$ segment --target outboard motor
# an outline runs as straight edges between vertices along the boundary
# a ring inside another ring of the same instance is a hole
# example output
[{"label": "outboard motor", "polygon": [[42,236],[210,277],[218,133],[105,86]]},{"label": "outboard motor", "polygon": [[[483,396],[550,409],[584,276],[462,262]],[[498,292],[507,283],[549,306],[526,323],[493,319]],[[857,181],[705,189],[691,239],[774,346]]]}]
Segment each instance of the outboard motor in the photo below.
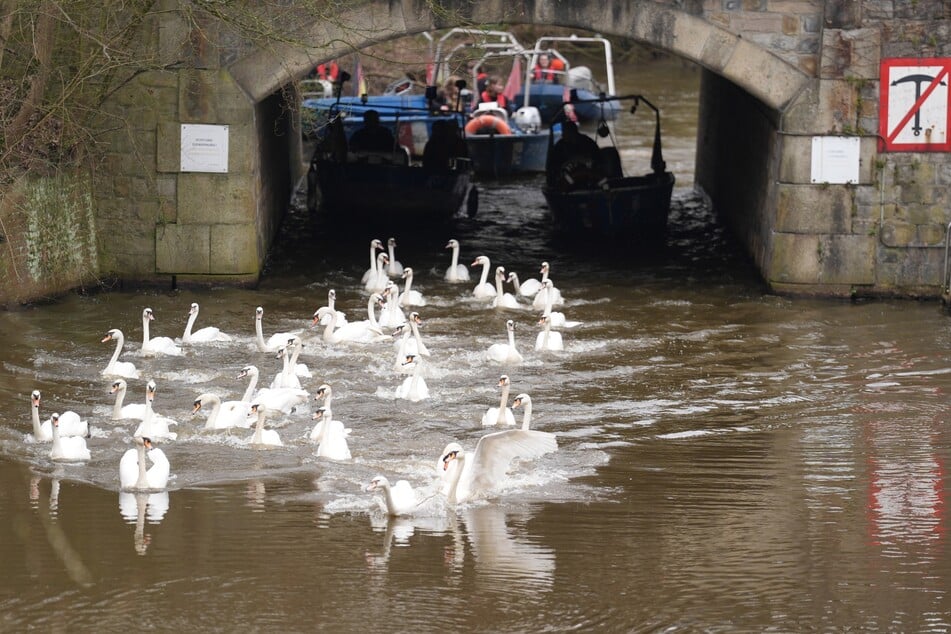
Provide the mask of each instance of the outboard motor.
[{"label": "outboard motor", "polygon": [[541,118],[540,113],[537,107],[527,106],[523,106],[516,111],[513,117],[514,123],[523,130],[530,133],[535,133],[539,131],[541,127]]}]

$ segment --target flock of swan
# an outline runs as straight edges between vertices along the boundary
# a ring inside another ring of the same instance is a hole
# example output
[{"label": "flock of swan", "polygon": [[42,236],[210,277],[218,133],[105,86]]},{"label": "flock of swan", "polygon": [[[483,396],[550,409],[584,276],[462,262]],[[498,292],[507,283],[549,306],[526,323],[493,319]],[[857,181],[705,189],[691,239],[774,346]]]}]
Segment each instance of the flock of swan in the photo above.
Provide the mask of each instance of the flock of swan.
[{"label": "flock of swan", "polygon": [[[255,365],[245,365],[236,377],[249,381],[241,399],[225,401],[210,391],[195,396],[191,414],[206,413],[204,430],[211,432],[250,429],[244,444],[259,449],[283,447],[279,431],[269,427],[267,421],[294,414],[299,407],[313,401],[318,406],[313,412],[314,427],[305,440],[314,444],[314,456],[336,461],[352,460],[348,440],[351,430],[333,415],[333,387],[323,382],[311,396],[300,380],[312,378],[310,370],[299,359],[303,346],[301,332],[281,332],[263,337],[263,307],[255,308],[255,345],[260,352],[275,353],[282,363],[269,385],[258,388],[261,373]],[[329,346],[393,343],[393,373],[406,376],[395,392],[397,398],[415,402],[431,398],[423,367],[430,353],[422,338],[420,309],[428,304],[424,295],[413,286],[414,271],[395,259],[396,239],[390,238],[385,249],[380,239],[370,241],[369,266],[360,283],[368,294],[366,319],[348,320],[346,314],[336,308],[336,290],[328,290],[327,304],[313,313],[311,328]],[[489,407],[480,421],[484,428],[506,428],[482,435],[473,449],[467,450],[457,442],[450,442],[439,455],[431,488],[449,504],[459,504],[495,493],[515,460],[535,460],[558,449],[555,434],[531,429],[532,401],[527,393],[518,394],[509,407],[510,377],[502,373],[498,383],[501,398],[497,407]],[[173,477],[170,461],[161,447],[177,440],[176,421],[153,411],[157,382],[147,379],[144,402],[126,403],[128,383],[149,373],[121,359],[126,339],[121,329],[111,328],[100,341],[114,343],[113,352],[101,375],[111,380],[110,392],[115,396],[110,418],[115,425],[137,420],[131,447],[121,456],[117,471],[121,491],[162,491]],[[502,311],[540,311],[535,351],[563,351],[562,334],[554,328],[571,328],[581,325],[553,309],[565,302],[549,276],[550,266],[546,261],[539,268],[540,278],[522,280],[501,266],[495,268],[494,285],[488,282],[492,267],[488,257],[480,254],[469,266],[482,268],[480,277],[472,292],[473,300]],[[49,456],[53,461],[84,462],[92,458],[86,441],[92,431],[87,421],[74,411],[57,412],[41,423],[39,389],[30,394],[34,442],[51,443]],[[144,358],[184,356],[188,349],[205,344],[229,345],[235,338],[216,327],[195,328],[200,306],[192,302],[181,339],[150,335],[150,324],[155,318],[151,307],[142,310],[142,343],[138,354]],[[381,493],[384,510],[393,516],[414,514],[424,500],[424,494],[404,479],[393,482],[378,474],[364,489]],[[524,362],[515,341],[516,319],[506,320],[506,340],[490,345],[484,358],[505,368]],[[469,282],[469,269],[459,262],[460,243],[454,239],[445,244],[452,256],[443,278],[450,285]],[[521,426],[517,423],[513,408],[522,410]],[[513,292],[504,291],[509,283]]]}]

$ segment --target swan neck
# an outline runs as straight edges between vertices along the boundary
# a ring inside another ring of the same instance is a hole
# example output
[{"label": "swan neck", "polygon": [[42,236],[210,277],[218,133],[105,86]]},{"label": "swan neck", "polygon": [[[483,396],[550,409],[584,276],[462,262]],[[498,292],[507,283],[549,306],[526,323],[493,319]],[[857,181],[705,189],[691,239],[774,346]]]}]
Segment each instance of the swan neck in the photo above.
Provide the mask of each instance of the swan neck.
[{"label": "swan neck", "polygon": [[508,330],[508,338],[509,344],[514,351],[515,348],[515,339],[514,330]]},{"label": "swan neck", "polygon": [[250,402],[257,384],[259,376],[259,373],[255,370],[249,372],[250,379],[247,387],[242,398],[242,402]]},{"label": "swan neck", "polygon": [[267,348],[264,340],[263,335],[262,319],[257,316],[256,315],[255,322],[256,338],[259,351],[266,352]]},{"label": "swan neck", "polygon": [[527,401],[523,403],[524,410],[521,430],[529,430],[531,421],[532,413],[532,406],[531,401]]},{"label": "swan neck", "polygon": [[126,392],[126,388],[121,388],[117,390],[116,395],[115,402],[113,408],[113,412],[112,416],[113,420],[119,420],[121,417],[121,410],[123,405]]},{"label": "swan neck", "polygon": [[517,274],[513,272],[510,274],[513,287],[517,295],[520,291],[520,282]]},{"label": "swan neck", "polygon": [[[216,424],[217,418],[219,414],[221,403],[220,398],[216,395],[209,395],[204,398],[212,403],[212,408],[205,425],[205,429],[214,429]],[[151,406],[149,406],[148,415],[151,420]]]},{"label": "swan neck", "polygon": [[109,366],[111,366],[116,363],[121,352],[124,342],[123,337],[119,336],[115,337],[116,343],[114,351],[110,361]]},{"label": "swan neck", "polygon": [[483,266],[481,275],[480,280],[480,285],[486,283],[488,277],[490,265],[488,261],[486,261]]},{"label": "swan neck", "polygon": [[197,313],[191,313],[188,318],[185,329],[183,334],[182,341],[186,343],[190,341],[193,326],[197,318]]},{"label": "swan neck", "polygon": [[143,317],[143,345],[147,344],[150,339],[149,320],[147,317]]},{"label": "swan neck", "polygon": [[451,267],[454,272],[458,265],[459,251],[459,247],[455,245],[452,249]]},{"label": "swan neck", "polygon": [[509,394],[510,390],[510,384],[503,384],[500,400],[500,419],[502,415],[502,411],[506,408]]},{"label": "swan neck", "polygon": [[374,306],[375,301],[372,295],[369,301],[367,309],[368,311],[368,320],[373,328],[378,328],[378,324],[375,313]]},{"label": "swan neck", "polygon": [[257,420],[255,424],[255,432],[252,441],[255,444],[262,444],[263,439],[264,411],[259,411]]},{"label": "swan neck", "polygon": [[38,405],[34,407],[31,401],[31,414],[34,433],[34,438],[39,441],[42,431],[40,419],[39,414],[39,409]]},{"label": "swan neck", "polygon": [[138,478],[135,487],[137,489],[147,489],[148,487],[146,463],[146,453],[144,444],[139,444],[137,449],[138,459]]},{"label": "swan neck", "polygon": [[497,275],[496,278],[496,282],[497,298],[501,299],[503,292],[503,284],[502,277]]},{"label": "swan neck", "polygon": [[330,312],[330,318],[324,328],[323,337],[325,341],[332,341],[333,336],[333,332],[336,326],[337,320],[337,312],[333,308]]}]

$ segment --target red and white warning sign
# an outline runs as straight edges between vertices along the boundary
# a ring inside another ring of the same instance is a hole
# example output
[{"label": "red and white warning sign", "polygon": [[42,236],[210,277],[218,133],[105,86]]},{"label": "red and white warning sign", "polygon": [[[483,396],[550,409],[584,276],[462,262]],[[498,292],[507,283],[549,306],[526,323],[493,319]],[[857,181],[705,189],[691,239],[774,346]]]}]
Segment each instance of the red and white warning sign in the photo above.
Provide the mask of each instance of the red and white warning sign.
[{"label": "red and white warning sign", "polygon": [[880,77],[880,151],[951,151],[949,132],[951,125],[951,58],[892,58],[881,60]]}]

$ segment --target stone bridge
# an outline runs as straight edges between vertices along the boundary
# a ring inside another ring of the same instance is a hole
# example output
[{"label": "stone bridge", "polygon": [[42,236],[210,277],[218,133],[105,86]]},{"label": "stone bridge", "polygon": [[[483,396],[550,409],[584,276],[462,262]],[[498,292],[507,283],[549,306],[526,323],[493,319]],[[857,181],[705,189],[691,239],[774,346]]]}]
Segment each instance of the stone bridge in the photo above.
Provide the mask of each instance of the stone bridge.
[{"label": "stone bridge", "polygon": [[[175,281],[254,283],[302,166],[298,123],[285,106],[286,89],[319,63],[375,43],[452,26],[514,24],[554,25],[637,40],[702,66],[695,180],[739,238],[772,290],[785,293],[833,295],[939,295],[943,289],[945,228],[951,216],[951,163],[946,152],[878,152],[880,59],[898,57],[938,58],[951,55],[951,12],[941,0],[504,0],[442,0],[437,9],[422,0],[370,0],[352,3],[334,22],[301,19],[287,28],[295,42],[256,49],[211,21],[192,34],[176,16],[177,1],[164,0],[165,9],[149,23],[147,35],[170,70],[144,73],[115,97],[107,109],[129,120],[130,130],[109,132],[112,153],[106,170],[96,176],[94,208],[98,228],[124,223],[128,232],[99,231],[99,268],[131,281],[171,284]],[[188,173],[180,168],[181,124],[228,125],[229,149],[227,173]],[[859,182],[840,184],[814,181],[811,170],[813,137],[857,139]]]}]

